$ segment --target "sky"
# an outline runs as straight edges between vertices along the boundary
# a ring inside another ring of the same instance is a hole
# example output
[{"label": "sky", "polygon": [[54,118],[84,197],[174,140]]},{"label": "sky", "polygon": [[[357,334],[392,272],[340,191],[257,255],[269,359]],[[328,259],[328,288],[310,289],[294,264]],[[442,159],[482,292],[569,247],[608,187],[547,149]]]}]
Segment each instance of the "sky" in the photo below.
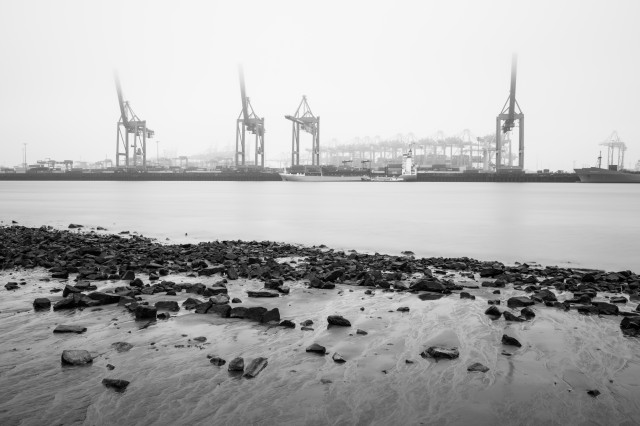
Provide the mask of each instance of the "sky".
[{"label": "sky", "polygon": [[[156,133],[147,155],[189,155],[228,150],[235,144],[235,128],[241,105],[237,66],[243,64],[248,95],[257,114],[265,118],[265,152],[269,165],[290,159],[291,124],[283,115],[294,113],[304,94],[321,123],[321,145],[350,142],[365,137],[395,138],[398,134],[430,137],[440,131],[453,136],[468,128],[476,137],[494,132],[496,118],[508,96],[512,52],[518,54],[517,100],[525,115],[525,168],[555,170],[594,165],[603,141],[615,130],[628,147],[624,164],[631,168],[640,158],[640,2],[636,0],[476,1],[256,1],[96,1],[0,0],[0,165],[11,166],[22,164],[23,143],[27,144],[28,163],[44,158],[94,161],[115,157],[118,104],[112,72],[118,70],[125,98]],[[311,135],[302,136],[301,150],[311,148]]]}]

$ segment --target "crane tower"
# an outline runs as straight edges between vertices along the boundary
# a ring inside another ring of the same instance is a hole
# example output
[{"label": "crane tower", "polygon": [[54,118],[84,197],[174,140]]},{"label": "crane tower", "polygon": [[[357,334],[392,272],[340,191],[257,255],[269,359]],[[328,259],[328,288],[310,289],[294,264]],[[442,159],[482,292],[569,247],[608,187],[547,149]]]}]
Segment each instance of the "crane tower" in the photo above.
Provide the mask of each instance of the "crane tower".
[{"label": "crane tower", "polygon": [[239,73],[241,94],[242,106],[242,110],[237,120],[236,133],[236,144],[235,163],[236,167],[245,165],[246,148],[246,133],[249,132],[255,135],[255,164],[264,167],[264,137],[265,129],[264,125],[265,119],[257,116],[254,111],[249,99],[246,95],[243,67],[239,65]]},{"label": "crane tower", "polygon": [[[130,106],[129,102],[124,100],[118,74],[114,73],[116,88],[121,115],[118,121],[117,126],[116,161],[116,168],[122,165],[127,168],[132,167],[137,168],[139,165],[146,169],[146,140],[154,136],[154,131],[148,128],[145,120],[140,120]],[[124,164],[121,164],[121,157],[124,157]],[[132,153],[130,148],[133,148]]]},{"label": "crane tower", "polygon": [[320,117],[314,116],[308,104],[306,97],[303,95],[302,99],[294,115],[285,115],[285,118],[292,121],[292,166],[299,165],[300,159],[300,129],[312,135],[312,165],[320,165],[320,144],[319,140],[320,128]]},{"label": "crane tower", "polygon": [[516,99],[517,54],[513,54],[512,58],[511,77],[510,92],[509,96],[496,120],[496,171],[502,166],[503,136],[517,126],[514,122],[518,121],[519,138],[518,169],[524,169],[524,116]]}]

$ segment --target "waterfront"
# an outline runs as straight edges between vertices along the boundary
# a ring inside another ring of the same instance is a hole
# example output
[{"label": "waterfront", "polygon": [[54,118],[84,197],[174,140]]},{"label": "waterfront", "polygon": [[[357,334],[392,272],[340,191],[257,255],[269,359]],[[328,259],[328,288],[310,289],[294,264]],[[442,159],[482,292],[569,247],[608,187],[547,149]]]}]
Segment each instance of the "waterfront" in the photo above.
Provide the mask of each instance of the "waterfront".
[{"label": "waterfront", "polygon": [[640,207],[640,185],[559,183],[549,184],[521,183],[508,184],[480,183],[333,183],[308,184],[275,182],[0,182],[0,219],[6,224],[13,220],[27,226],[51,225],[64,228],[70,223],[79,223],[89,227],[102,226],[112,231],[129,230],[170,241],[200,241],[221,239],[270,240],[313,245],[323,244],[337,249],[396,254],[408,249],[418,256],[468,257],[506,262],[536,262],[549,265],[640,271],[640,222],[637,218]]}]

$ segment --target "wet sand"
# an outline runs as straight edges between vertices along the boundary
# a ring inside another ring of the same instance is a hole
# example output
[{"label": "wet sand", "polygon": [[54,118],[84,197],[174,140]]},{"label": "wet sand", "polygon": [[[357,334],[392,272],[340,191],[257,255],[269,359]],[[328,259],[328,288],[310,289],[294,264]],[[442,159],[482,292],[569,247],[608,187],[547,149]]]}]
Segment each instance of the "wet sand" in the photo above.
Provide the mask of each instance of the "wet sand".
[{"label": "wet sand", "polygon": [[[174,297],[164,293],[136,294],[140,302],[177,301],[181,308],[167,320],[140,321],[124,306],[113,304],[72,309],[33,311],[33,299],[46,296],[54,304],[64,298],[52,290],[75,284],[76,272],[65,279],[54,279],[47,268],[14,266],[0,271],[0,284],[18,282],[17,290],[0,289],[0,422],[4,424],[495,424],[640,424],[640,345],[638,338],[625,336],[620,330],[621,315],[580,314],[573,304],[549,306],[539,302],[531,306],[536,317],[524,322],[493,320],[485,314],[489,300],[500,300],[499,310],[519,315],[520,308],[507,308],[509,297],[537,295],[521,281],[509,282],[503,287],[482,287],[482,283],[494,284],[500,277],[480,277],[481,271],[494,264],[468,260],[464,269],[446,269],[454,260],[432,259],[422,262],[411,257],[353,257],[355,263],[371,266],[384,263],[406,269],[372,281],[347,273],[334,280],[335,288],[310,288],[311,284],[340,266],[334,260],[350,256],[322,248],[286,247],[264,252],[286,254],[276,261],[291,266],[280,275],[290,292],[273,298],[248,298],[247,290],[262,290],[272,278],[240,276],[233,281],[224,270],[210,276],[193,273],[202,268],[171,268],[158,281],[149,281],[147,268],[141,264],[136,273],[147,289],[164,280],[187,286],[198,282],[211,289],[225,284],[229,297],[243,300],[230,306],[278,308],[281,319],[295,322],[295,329],[213,314],[198,314],[181,306],[189,296],[205,302],[209,297],[180,290]],[[537,277],[536,290],[550,288],[560,302],[574,299],[575,292],[557,287],[573,287],[568,277],[559,285],[544,285],[540,282],[560,272],[533,265],[526,273],[507,272],[506,276]],[[268,366],[252,380],[227,370],[229,361],[239,355],[248,362],[257,357],[268,358]],[[623,295],[628,303],[615,305],[632,316],[638,301],[627,280],[607,287],[623,289],[623,293],[599,291],[593,301],[605,301]],[[95,359],[90,366],[62,366],[60,358],[63,349],[87,349]],[[421,265],[433,272],[434,282],[446,283],[444,293],[405,289],[425,278]],[[457,346],[460,357],[450,360],[423,358],[420,354],[430,346]],[[131,285],[128,279],[91,279],[99,292],[108,292]],[[117,392],[101,383],[105,377],[131,381],[125,392]],[[80,325],[88,329],[82,334],[53,334],[58,324]],[[350,321],[351,327],[327,327],[327,316],[339,314]],[[75,239],[100,246],[104,252],[109,244],[82,232]],[[327,356],[304,351],[313,342],[327,347]],[[503,333],[518,338],[521,348],[501,344]],[[477,361],[490,369],[486,372],[467,372],[468,367]],[[138,241],[146,253],[154,252],[158,243]],[[212,365],[206,355],[218,356],[228,362],[222,366]],[[120,353],[112,344],[125,341],[134,347]],[[444,295],[437,300],[420,300],[419,294]],[[337,351],[347,362],[338,364],[331,359]],[[323,253],[334,261],[320,269]],[[301,330],[300,322],[312,320],[311,330]],[[475,296],[475,300],[460,298],[461,290]],[[226,262],[242,265],[242,256]],[[591,389],[601,393],[595,397],[586,393]],[[578,277],[585,271],[570,271]]]}]

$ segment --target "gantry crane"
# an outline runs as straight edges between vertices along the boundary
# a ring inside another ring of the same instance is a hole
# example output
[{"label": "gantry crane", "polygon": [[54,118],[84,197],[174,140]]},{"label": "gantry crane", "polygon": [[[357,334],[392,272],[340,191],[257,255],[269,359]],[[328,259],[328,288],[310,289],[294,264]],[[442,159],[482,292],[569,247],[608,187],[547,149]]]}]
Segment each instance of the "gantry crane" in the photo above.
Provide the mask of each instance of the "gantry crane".
[{"label": "gantry crane", "polygon": [[626,144],[619,137],[616,130],[606,139],[599,145],[607,147],[607,165],[610,170],[614,165],[616,170],[620,170],[624,168],[624,156],[627,149]]},{"label": "gantry crane", "polygon": [[[124,166],[128,168],[132,166],[137,167],[141,165],[144,169],[146,166],[146,139],[154,137],[154,131],[148,128],[145,120],[140,120],[130,107],[129,102],[124,100],[118,74],[114,72],[114,76],[121,115],[117,125],[116,167],[120,167],[120,157],[125,157]],[[133,144],[130,145],[129,134],[133,135],[132,140]],[[133,148],[133,155],[130,157],[130,148]]]},{"label": "gantry crane", "polygon": [[524,116],[516,99],[517,54],[513,54],[512,59],[511,75],[510,94],[502,110],[496,119],[496,172],[502,165],[502,146],[503,139],[502,135],[510,131],[516,126],[515,122],[518,121],[519,135],[519,143],[518,168],[524,169]]},{"label": "gantry crane", "polygon": [[246,131],[255,135],[255,164],[264,167],[264,135],[265,131],[264,122],[264,118],[259,118],[255,113],[249,99],[246,95],[243,68],[239,65],[239,72],[242,106],[242,110],[237,120],[236,133],[236,146],[235,163],[236,167],[245,165],[246,146]]},{"label": "gantry crane", "polygon": [[306,96],[303,95],[302,100],[293,116],[285,114],[285,118],[292,121],[292,166],[299,165],[300,159],[300,129],[312,135],[312,149],[311,153],[312,159],[312,165],[320,165],[320,142],[319,138],[320,130],[320,117],[314,116],[307,102]]}]

